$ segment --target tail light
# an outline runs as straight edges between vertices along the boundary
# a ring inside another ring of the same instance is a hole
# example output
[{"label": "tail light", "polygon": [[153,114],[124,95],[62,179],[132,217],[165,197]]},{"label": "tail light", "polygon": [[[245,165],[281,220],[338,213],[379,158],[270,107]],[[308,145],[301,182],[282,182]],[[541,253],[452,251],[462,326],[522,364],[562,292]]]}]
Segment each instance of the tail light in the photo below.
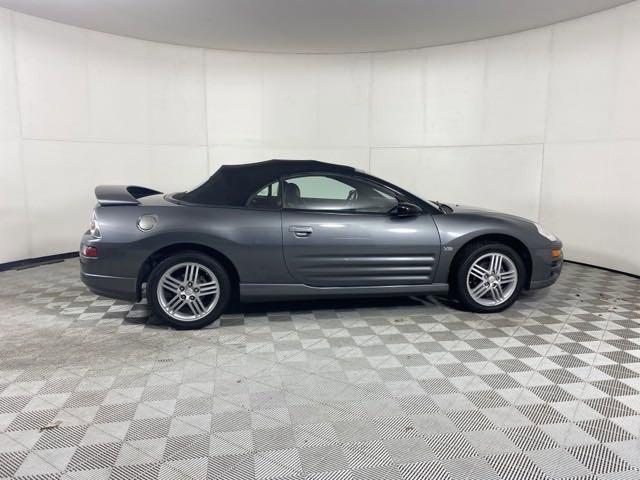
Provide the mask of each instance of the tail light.
[{"label": "tail light", "polygon": [[89,232],[92,237],[97,238],[101,238],[101,233],[97,219],[96,213],[93,209],[91,220]]},{"label": "tail light", "polygon": [[98,257],[98,254],[97,247],[94,246],[84,245],[83,244],[81,252],[82,256],[87,257],[94,258]]}]

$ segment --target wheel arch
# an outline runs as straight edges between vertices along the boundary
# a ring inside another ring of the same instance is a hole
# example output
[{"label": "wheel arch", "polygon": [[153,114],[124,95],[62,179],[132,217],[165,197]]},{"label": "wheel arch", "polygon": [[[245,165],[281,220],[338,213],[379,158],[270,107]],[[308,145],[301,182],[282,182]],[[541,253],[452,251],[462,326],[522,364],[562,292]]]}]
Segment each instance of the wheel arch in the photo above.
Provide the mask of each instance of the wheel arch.
[{"label": "wheel arch", "polygon": [[137,297],[139,301],[142,296],[142,285],[147,281],[150,274],[154,267],[163,260],[177,253],[189,251],[196,251],[207,255],[218,261],[225,269],[229,276],[233,286],[233,291],[237,293],[239,282],[239,274],[237,269],[231,260],[225,255],[219,251],[211,247],[202,244],[189,242],[181,242],[168,245],[158,249],[149,255],[142,264],[139,270],[137,280]]},{"label": "wheel arch", "polygon": [[526,269],[526,275],[524,284],[525,288],[529,289],[532,272],[532,258],[530,250],[522,241],[515,237],[507,234],[495,233],[483,234],[468,240],[458,248],[450,264],[448,275],[449,285],[453,285],[453,277],[458,267],[464,260],[464,251],[466,247],[474,243],[489,242],[495,242],[504,244],[514,249],[519,254],[522,259]]}]

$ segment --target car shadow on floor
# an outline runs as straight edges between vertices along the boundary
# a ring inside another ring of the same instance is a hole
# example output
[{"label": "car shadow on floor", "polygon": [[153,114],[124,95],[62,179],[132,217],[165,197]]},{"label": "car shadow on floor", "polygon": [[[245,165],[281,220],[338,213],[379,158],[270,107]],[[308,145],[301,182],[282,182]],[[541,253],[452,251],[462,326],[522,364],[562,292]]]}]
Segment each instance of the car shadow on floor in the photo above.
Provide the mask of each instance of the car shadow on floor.
[{"label": "car shadow on floor", "polygon": [[[445,307],[458,312],[466,312],[456,299],[445,296],[437,296],[416,295],[410,296],[366,297],[354,297],[335,299],[318,299],[287,301],[247,303],[233,302],[227,309],[224,315],[287,311],[293,313],[301,313],[320,310],[350,310],[372,308],[385,308],[422,306]],[[537,301],[548,293],[546,288],[542,290],[522,290],[519,301]]]},{"label": "car shadow on floor", "polygon": [[[434,297],[400,296],[390,297],[369,297],[334,299],[323,299],[242,303],[237,301],[232,301],[220,318],[204,328],[226,327],[238,325],[244,322],[245,317],[251,317],[268,315],[272,321],[279,318],[291,320],[290,316],[297,314],[313,313],[320,317],[335,318],[335,311],[350,311],[366,309],[387,309],[422,308],[426,305],[436,308],[446,299],[435,299]],[[127,318],[126,322],[131,324],[136,323],[145,323],[147,327],[156,328],[171,328],[150,312],[150,315],[137,318]]]},{"label": "car shadow on floor", "polygon": [[[455,299],[441,296],[390,296],[388,297],[356,297],[333,299],[316,299],[262,302],[242,303],[238,301],[232,301],[221,317],[205,328],[229,327],[243,324],[245,317],[251,317],[268,315],[272,321],[283,320],[291,320],[291,315],[313,313],[320,317],[335,318],[335,311],[344,311],[370,309],[391,309],[418,308],[427,309],[423,313],[430,314],[443,313],[447,311],[454,313],[462,313],[466,312]],[[126,319],[127,323],[145,323],[148,328],[173,329],[152,313],[147,317]],[[536,300],[540,295],[544,296],[544,292],[536,291],[522,291],[520,300],[529,301]]]},{"label": "car shadow on floor", "polygon": [[347,298],[343,299],[326,299],[304,300],[277,301],[248,303],[234,302],[225,313],[226,315],[235,314],[250,314],[287,311],[293,313],[302,313],[311,311],[326,310],[352,310],[366,308],[386,308],[418,306],[422,304],[417,297],[400,296],[402,297]]}]

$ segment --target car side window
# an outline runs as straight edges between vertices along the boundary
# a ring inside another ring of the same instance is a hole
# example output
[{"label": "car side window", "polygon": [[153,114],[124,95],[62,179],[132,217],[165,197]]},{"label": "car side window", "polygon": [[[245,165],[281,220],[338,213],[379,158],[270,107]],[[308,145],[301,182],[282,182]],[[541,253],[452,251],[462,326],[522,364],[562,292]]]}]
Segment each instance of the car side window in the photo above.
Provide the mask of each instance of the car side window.
[{"label": "car side window", "polygon": [[275,181],[267,185],[251,196],[245,205],[250,208],[265,209],[275,210],[276,209],[280,209],[281,205],[281,198],[279,190],[279,181]]},{"label": "car side window", "polygon": [[295,209],[316,210],[367,213],[386,213],[397,205],[397,200],[393,194],[380,187],[354,177],[326,175],[306,175],[287,179],[283,181],[284,208]]}]

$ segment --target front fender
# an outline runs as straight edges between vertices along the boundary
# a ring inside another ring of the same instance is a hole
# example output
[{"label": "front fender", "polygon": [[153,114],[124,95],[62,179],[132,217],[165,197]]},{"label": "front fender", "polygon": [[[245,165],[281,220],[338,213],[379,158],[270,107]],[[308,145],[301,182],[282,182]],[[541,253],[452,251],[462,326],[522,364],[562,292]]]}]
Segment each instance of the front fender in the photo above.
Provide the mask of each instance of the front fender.
[{"label": "front fender", "polygon": [[516,240],[523,244],[531,256],[534,249],[543,247],[534,225],[529,222],[499,218],[485,218],[473,215],[453,214],[455,215],[439,215],[434,217],[440,233],[441,241],[441,254],[440,261],[434,282],[448,283],[448,279],[452,263],[457,253],[469,243],[487,236],[497,235],[506,236]]}]

